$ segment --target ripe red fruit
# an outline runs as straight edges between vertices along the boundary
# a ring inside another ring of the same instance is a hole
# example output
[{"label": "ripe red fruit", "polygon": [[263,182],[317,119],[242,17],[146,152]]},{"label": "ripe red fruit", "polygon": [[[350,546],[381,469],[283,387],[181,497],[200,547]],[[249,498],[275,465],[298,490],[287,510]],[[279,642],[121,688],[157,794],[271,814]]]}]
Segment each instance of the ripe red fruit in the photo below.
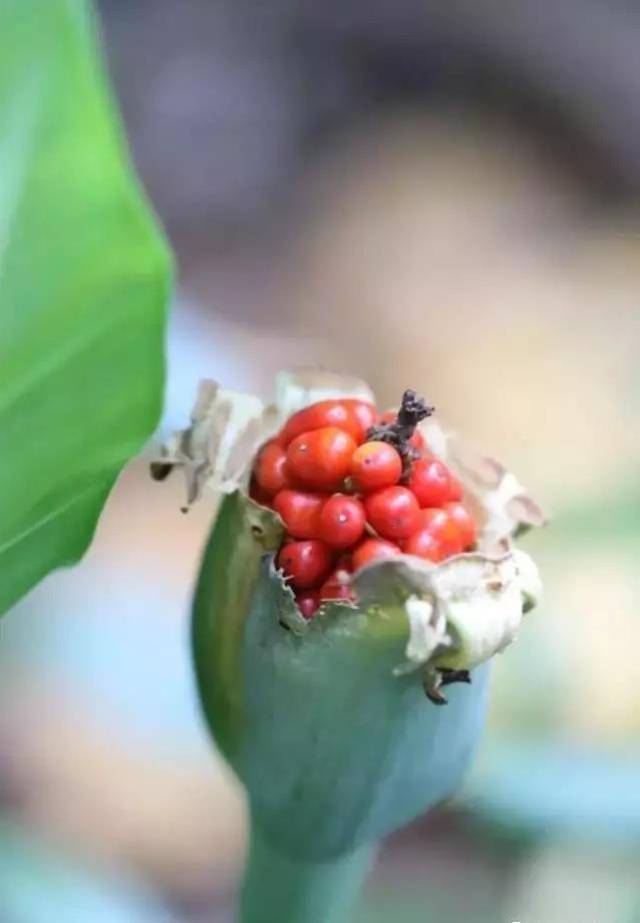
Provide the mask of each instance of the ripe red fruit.
[{"label": "ripe red fruit", "polygon": [[303,617],[308,620],[312,618],[319,607],[320,603],[320,593],[316,590],[307,590],[296,594],[296,603]]},{"label": "ripe red fruit", "polygon": [[466,550],[475,544],[477,537],[477,527],[471,515],[465,507],[460,502],[451,502],[446,504],[444,509],[452,522],[456,525],[459,534],[461,549]]},{"label": "ripe red fruit", "polygon": [[262,490],[272,495],[285,488],[291,486],[291,482],[285,450],[274,440],[268,442],[260,449],[254,467],[254,476]]},{"label": "ripe red fruit", "polygon": [[378,416],[376,407],[372,403],[359,399],[344,399],[343,404],[350,412],[353,418],[357,423],[359,430],[356,441],[360,443],[365,439],[368,431],[376,422]]},{"label": "ripe red fruit", "polygon": [[392,445],[379,441],[371,441],[363,444],[357,448],[352,457],[350,465],[350,473],[356,486],[363,491],[373,490],[393,485],[397,483],[402,473],[402,460],[398,452]]},{"label": "ripe red fruit", "polygon": [[427,508],[420,511],[420,524],[417,531],[428,531],[438,542],[444,558],[461,552],[463,548],[459,527],[445,509],[437,508]]},{"label": "ripe red fruit", "polygon": [[278,492],[273,501],[273,507],[282,519],[289,534],[300,539],[320,538],[320,513],[326,500],[326,495],[317,493],[288,489]]},{"label": "ripe red fruit", "polygon": [[373,527],[378,534],[387,539],[397,539],[408,538],[417,528],[419,524],[419,506],[416,498],[411,491],[404,487],[395,486],[384,488],[366,496],[364,501],[367,520]]},{"label": "ripe red fruit", "polygon": [[444,509],[437,507],[425,508],[420,510],[419,519],[419,529],[428,529],[436,535],[442,534],[448,523],[448,518]]},{"label": "ripe red fruit", "polygon": [[356,447],[354,439],[347,433],[335,427],[324,427],[298,436],[290,443],[286,454],[288,469],[291,475],[304,486],[317,490],[334,490],[340,487],[348,472],[350,460]]},{"label": "ripe red fruit", "polygon": [[297,589],[306,589],[318,584],[325,578],[331,568],[332,556],[329,548],[321,540],[313,539],[294,542],[284,545],[281,549],[278,556],[278,566],[282,569],[290,584]]},{"label": "ripe red fruit", "polygon": [[297,437],[302,434],[329,427],[336,427],[342,429],[358,441],[364,437],[361,424],[352,407],[347,406],[347,402],[340,399],[329,399],[309,405],[291,416],[278,435],[277,440],[285,448]]},{"label": "ripe red fruit", "polygon": [[449,499],[451,484],[451,478],[450,473],[446,465],[438,459],[431,458],[417,459],[413,464],[407,486],[415,495],[421,507],[439,507]]},{"label": "ripe red fruit", "polygon": [[354,590],[348,585],[342,584],[329,580],[322,585],[319,592],[319,595],[322,601],[334,601],[338,600],[355,602],[356,596]]},{"label": "ripe red fruit", "polygon": [[444,557],[443,549],[438,540],[428,528],[421,528],[411,536],[404,542],[404,553],[414,555],[429,560],[435,563],[441,561]]},{"label": "ripe red fruit", "polygon": [[319,595],[322,600],[348,600],[353,601],[355,598],[355,592],[349,584],[351,573],[349,569],[339,565],[330,575],[320,588]]},{"label": "ripe red fruit", "polygon": [[354,497],[336,494],[325,502],[320,513],[319,522],[319,537],[333,548],[346,548],[356,543],[362,536],[365,526],[365,513],[361,502]]},{"label": "ripe red fruit", "polygon": [[364,540],[354,549],[352,557],[354,571],[373,561],[388,558],[397,557],[402,554],[400,548],[395,544],[383,539],[369,538]]}]

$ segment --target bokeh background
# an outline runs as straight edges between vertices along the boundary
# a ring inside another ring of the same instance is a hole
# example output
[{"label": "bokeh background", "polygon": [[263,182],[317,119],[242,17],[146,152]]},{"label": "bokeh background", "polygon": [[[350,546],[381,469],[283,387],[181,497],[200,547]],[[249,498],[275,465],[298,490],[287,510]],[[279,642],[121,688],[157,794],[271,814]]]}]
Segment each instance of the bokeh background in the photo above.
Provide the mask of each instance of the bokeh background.
[{"label": "bokeh background", "polygon": [[[168,345],[170,370],[162,435],[184,423],[200,376],[269,397],[273,374],[281,367],[315,362],[365,376],[387,406],[409,385],[429,395],[445,422],[506,461],[553,515],[552,527],[526,541],[544,572],[547,599],[526,621],[517,644],[495,664],[488,729],[474,769],[454,803],[389,839],[370,880],[361,923],[509,923],[638,923],[640,919],[640,592],[639,373],[640,321],[640,9],[622,0],[560,0],[552,4],[474,0],[328,0],[317,4],[280,0],[104,0],[100,4],[106,54],[138,170],[178,256],[180,279]],[[5,923],[191,923],[230,921],[245,842],[245,808],[237,784],[205,738],[191,680],[187,641],[190,589],[213,506],[204,502],[183,517],[181,483],[153,484],[144,458],[129,465],[111,496],[89,556],[78,568],[51,576],[3,620],[0,667],[0,918]]]}]

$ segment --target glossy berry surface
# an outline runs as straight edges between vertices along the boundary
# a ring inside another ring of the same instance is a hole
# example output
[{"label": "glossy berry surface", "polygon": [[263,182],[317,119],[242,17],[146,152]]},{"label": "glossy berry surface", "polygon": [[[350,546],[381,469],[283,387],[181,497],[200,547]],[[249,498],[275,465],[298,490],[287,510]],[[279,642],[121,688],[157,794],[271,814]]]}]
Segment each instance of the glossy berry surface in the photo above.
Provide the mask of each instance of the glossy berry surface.
[{"label": "glossy berry surface", "polygon": [[368,430],[373,426],[377,419],[378,414],[374,405],[366,401],[358,399],[345,399],[343,402],[344,406],[349,410],[355,423],[353,428],[356,440],[359,443],[365,440]]},{"label": "glossy berry surface", "polygon": [[273,507],[283,520],[286,529],[290,536],[302,539],[320,538],[320,513],[327,499],[326,494],[290,489],[285,489],[278,493],[273,500]]},{"label": "glossy berry surface", "polygon": [[401,556],[402,552],[398,545],[383,539],[373,538],[369,538],[363,540],[353,551],[352,558],[354,571],[374,561],[383,559]]},{"label": "glossy berry surface", "polygon": [[367,520],[373,528],[381,537],[394,540],[408,538],[418,527],[420,510],[418,501],[414,495],[409,489],[399,486],[394,486],[381,489],[365,497],[364,502]]},{"label": "glossy berry surface", "polygon": [[297,589],[306,589],[316,586],[326,578],[332,566],[332,555],[330,550],[321,540],[308,540],[291,542],[283,546],[278,555],[278,565],[283,571],[291,586]]},{"label": "glossy berry surface", "polygon": [[355,544],[362,537],[365,526],[365,514],[363,504],[354,497],[341,494],[335,494],[322,505],[319,517],[319,537],[330,546],[337,549],[345,549]]},{"label": "glossy berry surface", "polygon": [[330,399],[313,404],[299,411],[291,416],[277,437],[277,441],[285,448],[297,437],[305,433],[328,427],[336,427],[349,434],[354,440],[359,441],[364,438],[365,432],[357,412],[349,401]]},{"label": "glossy berry surface", "polygon": [[421,507],[437,507],[448,501],[450,497],[451,484],[450,473],[444,462],[434,458],[417,459],[413,465],[407,484],[408,488],[413,492]]},{"label": "glossy berry surface", "polygon": [[477,539],[477,528],[472,516],[462,504],[458,502],[451,502],[446,504],[444,509],[452,522],[455,523],[460,539],[461,550],[467,550],[473,546]]},{"label": "glossy berry surface", "polygon": [[351,459],[350,468],[350,474],[357,489],[364,491],[369,491],[397,484],[402,473],[402,460],[397,450],[390,444],[380,441],[371,441],[363,444],[356,449]]},{"label": "glossy berry surface", "polygon": [[325,427],[298,435],[289,445],[286,454],[288,472],[299,484],[314,490],[336,490],[341,486],[348,472],[351,458],[356,448],[355,440],[343,430],[336,427]]},{"label": "glossy berry surface", "polygon": [[271,441],[263,446],[259,453],[254,469],[255,480],[265,493],[273,495],[284,488],[291,485],[291,480],[288,469],[286,452],[277,442]]},{"label": "glossy berry surface", "polygon": [[406,540],[403,545],[404,553],[420,557],[428,560],[436,564],[445,557],[442,547],[438,540],[428,528],[421,528]]},{"label": "glossy berry surface", "polygon": [[461,552],[463,548],[459,527],[445,509],[437,508],[421,509],[419,531],[427,531],[438,541],[443,557],[447,557]]}]

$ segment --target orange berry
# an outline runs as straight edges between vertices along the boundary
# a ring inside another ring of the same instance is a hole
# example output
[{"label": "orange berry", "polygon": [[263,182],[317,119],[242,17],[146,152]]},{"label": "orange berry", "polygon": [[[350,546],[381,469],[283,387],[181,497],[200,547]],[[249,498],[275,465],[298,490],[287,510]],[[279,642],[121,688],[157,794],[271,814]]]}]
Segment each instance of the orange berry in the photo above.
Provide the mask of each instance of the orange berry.
[{"label": "orange berry", "polygon": [[393,485],[397,483],[402,473],[402,460],[396,449],[388,443],[374,440],[363,444],[357,448],[353,454],[350,465],[350,473],[356,486],[363,491],[373,490]]}]

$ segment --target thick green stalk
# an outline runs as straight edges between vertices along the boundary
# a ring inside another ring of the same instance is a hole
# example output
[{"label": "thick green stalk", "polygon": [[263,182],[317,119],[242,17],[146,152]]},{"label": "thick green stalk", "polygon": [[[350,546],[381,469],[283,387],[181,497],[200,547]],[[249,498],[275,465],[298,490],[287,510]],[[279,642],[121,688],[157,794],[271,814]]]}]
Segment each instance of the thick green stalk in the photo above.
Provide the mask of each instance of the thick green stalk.
[{"label": "thick green stalk", "polygon": [[330,923],[347,923],[364,881],[372,864],[375,847],[368,844],[327,862],[308,862],[296,861],[275,850],[252,824],[251,839],[241,899],[240,923]]},{"label": "thick green stalk", "polygon": [[254,829],[242,902],[242,923],[343,923],[366,874],[374,843],[454,792],[469,761],[482,726],[488,682],[488,667],[474,669],[472,684],[447,686],[448,706],[439,708],[426,698],[420,669],[405,669],[411,624],[403,601],[424,591],[425,573],[408,560],[381,562],[357,577],[358,608],[333,602],[317,618],[305,623],[273,565],[272,552],[281,542],[282,528],[272,514],[236,492],[225,497],[203,559],[193,609],[194,658],[203,710],[219,746],[248,792]]}]

